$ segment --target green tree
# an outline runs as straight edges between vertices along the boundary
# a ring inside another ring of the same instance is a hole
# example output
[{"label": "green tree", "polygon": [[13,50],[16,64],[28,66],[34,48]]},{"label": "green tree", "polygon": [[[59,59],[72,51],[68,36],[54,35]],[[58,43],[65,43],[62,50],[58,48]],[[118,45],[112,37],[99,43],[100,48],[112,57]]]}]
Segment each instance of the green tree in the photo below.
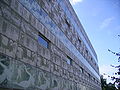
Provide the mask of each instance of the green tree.
[{"label": "green tree", "polygon": [[[113,67],[119,70],[116,72],[115,71],[115,75],[118,75],[119,77],[111,76],[111,79],[115,81],[114,83],[118,84],[117,85],[118,90],[120,90],[120,69],[120,65],[114,66],[115,65],[110,65]],[[118,57],[118,62],[120,62],[120,52],[114,52],[109,49],[107,50],[113,54]],[[117,36],[120,37],[120,35]]]},{"label": "green tree", "polygon": [[[114,83],[113,84],[111,83],[107,84],[106,81],[107,80],[103,78],[103,75],[101,75],[101,84],[102,90],[120,90],[120,78],[119,74],[120,76],[120,65],[114,66],[115,65],[110,65],[119,71],[115,72],[115,75],[119,76],[119,77],[111,76],[108,75],[108,77],[110,77],[113,81],[114,79]],[[113,52],[113,51],[109,49],[107,50],[113,54],[118,57],[118,62],[120,62],[120,52]],[[115,84],[117,84],[117,89],[115,88]],[[120,37],[120,35],[117,36]],[[106,75],[106,74],[105,73],[105,75]]]},{"label": "green tree", "polygon": [[115,83],[112,84],[112,83],[107,84],[106,79],[103,78],[103,75],[101,75],[101,84],[102,90],[117,90],[115,86]]},{"label": "green tree", "polygon": [[101,84],[102,90],[106,90],[107,86],[106,79],[103,78],[103,75],[100,76],[101,80]]}]

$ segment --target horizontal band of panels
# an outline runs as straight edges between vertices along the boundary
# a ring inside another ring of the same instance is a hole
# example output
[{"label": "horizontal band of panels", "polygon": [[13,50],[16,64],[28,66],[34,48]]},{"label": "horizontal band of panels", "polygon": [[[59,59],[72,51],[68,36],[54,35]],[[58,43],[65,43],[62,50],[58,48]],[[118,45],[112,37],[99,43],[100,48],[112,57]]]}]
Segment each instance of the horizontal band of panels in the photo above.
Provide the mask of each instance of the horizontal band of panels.
[{"label": "horizontal band of panels", "polygon": [[48,15],[38,4],[35,0],[20,0],[19,2],[25,6],[37,19],[45,25],[48,29],[49,30],[58,38],[59,38],[62,43],[77,57],[91,72],[99,79],[100,79],[99,75],[97,73],[90,65],[79,52],[75,47],[68,39],[65,35],[58,27],[57,25],[56,27],[56,25]]}]

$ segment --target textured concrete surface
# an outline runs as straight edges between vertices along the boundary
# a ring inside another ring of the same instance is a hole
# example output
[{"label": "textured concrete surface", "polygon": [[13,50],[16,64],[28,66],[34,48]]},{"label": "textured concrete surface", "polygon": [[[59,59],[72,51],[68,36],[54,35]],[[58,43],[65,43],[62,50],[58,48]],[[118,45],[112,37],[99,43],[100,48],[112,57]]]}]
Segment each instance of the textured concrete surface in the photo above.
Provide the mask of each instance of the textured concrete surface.
[{"label": "textured concrete surface", "polygon": [[[63,1],[57,0],[0,0],[0,88],[5,89],[10,88],[8,89],[37,90],[101,90],[99,77],[99,69],[97,63],[94,59],[97,59],[96,55],[91,46],[90,42],[88,42],[86,34],[82,34],[83,32],[82,28],[77,28],[83,26],[79,26],[77,22],[75,22],[75,14],[73,11],[69,11],[73,8],[68,4],[70,4],[67,0]],[[49,48],[46,48],[39,44],[38,42],[39,32],[49,41]],[[67,63],[67,59],[68,55],[72,60],[72,65]],[[79,35],[77,30],[81,29],[80,30],[82,36]],[[76,56],[76,50],[80,54]],[[85,42],[91,47],[89,49]],[[92,69],[92,70],[86,65],[88,64]],[[84,63],[84,61],[87,62],[87,64]]]}]

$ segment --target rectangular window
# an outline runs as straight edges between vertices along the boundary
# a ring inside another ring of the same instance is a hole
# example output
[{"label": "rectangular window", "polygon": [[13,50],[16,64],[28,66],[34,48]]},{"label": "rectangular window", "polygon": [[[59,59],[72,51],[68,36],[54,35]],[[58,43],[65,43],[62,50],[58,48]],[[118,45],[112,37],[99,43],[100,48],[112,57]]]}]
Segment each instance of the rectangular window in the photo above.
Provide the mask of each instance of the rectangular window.
[{"label": "rectangular window", "polygon": [[80,44],[81,46],[82,42],[78,37],[79,44]]},{"label": "rectangular window", "polygon": [[93,60],[92,56],[91,58],[91,62]]},{"label": "rectangular window", "polygon": [[89,73],[88,74],[89,79],[91,77]]},{"label": "rectangular window", "polygon": [[72,65],[72,60],[68,55],[67,57],[67,63],[70,65]]},{"label": "rectangular window", "polygon": [[86,54],[88,55],[88,50],[86,50]]},{"label": "rectangular window", "polygon": [[80,72],[83,73],[83,69],[84,68],[80,67]]},{"label": "rectangular window", "polygon": [[49,46],[49,40],[45,39],[47,38],[45,37],[41,34],[39,33],[38,39],[38,43],[46,48],[50,47]]},{"label": "rectangular window", "polygon": [[65,21],[65,22],[70,29],[70,24],[66,18]]}]

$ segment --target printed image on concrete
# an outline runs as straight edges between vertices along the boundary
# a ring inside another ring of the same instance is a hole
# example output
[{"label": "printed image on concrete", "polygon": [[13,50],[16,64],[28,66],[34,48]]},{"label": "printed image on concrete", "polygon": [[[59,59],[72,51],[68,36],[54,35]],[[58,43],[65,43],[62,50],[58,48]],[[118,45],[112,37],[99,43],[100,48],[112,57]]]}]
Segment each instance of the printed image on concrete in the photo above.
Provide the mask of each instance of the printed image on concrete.
[{"label": "printed image on concrete", "polygon": [[99,71],[97,56],[81,24],[70,3],[69,0],[0,0],[0,90],[101,90],[100,78]]}]

